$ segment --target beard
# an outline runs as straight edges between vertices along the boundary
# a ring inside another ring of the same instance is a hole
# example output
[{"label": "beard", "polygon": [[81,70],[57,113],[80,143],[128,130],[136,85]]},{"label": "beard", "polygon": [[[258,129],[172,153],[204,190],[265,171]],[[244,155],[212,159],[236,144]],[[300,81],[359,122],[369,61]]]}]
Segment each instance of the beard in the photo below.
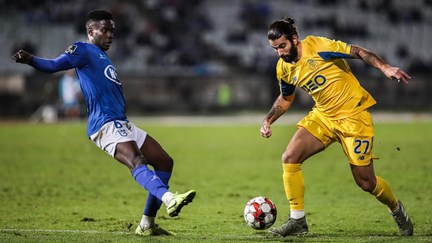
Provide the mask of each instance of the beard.
[{"label": "beard", "polygon": [[298,49],[291,40],[291,47],[288,55],[281,56],[281,57],[285,62],[290,63],[291,63],[297,60],[298,56]]}]

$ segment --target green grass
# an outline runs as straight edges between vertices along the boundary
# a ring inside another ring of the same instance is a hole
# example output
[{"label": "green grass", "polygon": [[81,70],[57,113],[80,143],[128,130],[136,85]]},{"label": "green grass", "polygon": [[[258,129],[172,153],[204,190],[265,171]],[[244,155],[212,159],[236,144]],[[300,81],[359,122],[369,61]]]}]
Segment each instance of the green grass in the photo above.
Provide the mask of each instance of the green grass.
[{"label": "green grass", "polygon": [[281,154],[294,131],[294,126],[278,124],[273,127],[274,136],[268,140],[259,136],[259,124],[223,126],[164,126],[153,124],[137,124],[156,138],[175,159],[175,170],[170,184],[173,191],[197,190],[197,196],[192,204],[184,208],[178,219],[169,218],[163,208],[160,212],[156,221],[163,227],[174,232],[178,236],[144,238],[132,235],[141,216],[147,193],[132,178],[128,170],[96,147],[85,137],[85,123],[36,124],[22,123],[1,123],[0,128],[0,213],[0,242],[137,242],[141,241],[162,242],[253,242],[257,241],[346,242],[432,242],[432,236],[432,164],[428,152],[432,143],[432,122],[410,124],[377,124],[374,151],[380,159],[375,162],[376,173],[387,180],[395,193],[404,203],[415,225],[415,236],[410,238],[399,237],[397,228],[385,207],[355,185],[339,144],[334,144],[330,148],[307,161],[303,167],[306,186],[306,204],[310,233],[304,237],[273,238],[262,231],[253,230],[245,225],[242,214],[244,205],[250,198],[261,195],[269,197],[276,203],[278,210],[277,226],[287,218],[288,208],[282,185],[280,160]]}]

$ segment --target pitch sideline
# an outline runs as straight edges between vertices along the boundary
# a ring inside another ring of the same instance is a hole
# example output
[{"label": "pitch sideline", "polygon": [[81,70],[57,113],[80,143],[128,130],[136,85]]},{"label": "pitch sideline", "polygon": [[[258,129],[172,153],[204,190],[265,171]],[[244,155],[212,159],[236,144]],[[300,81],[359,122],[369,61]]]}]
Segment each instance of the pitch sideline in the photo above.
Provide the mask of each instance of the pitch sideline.
[{"label": "pitch sideline", "polygon": [[[240,125],[255,125],[259,127],[266,113],[259,114],[255,113],[253,114],[221,115],[173,115],[151,116],[131,116],[130,120],[137,124],[153,124],[173,126],[197,126],[231,125],[235,124]],[[394,123],[431,122],[432,120],[432,113],[424,112],[377,112],[371,111],[373,121],[375,124],[386,123]],[[300,121],[304,116],[308,114],[308,111],[297,112],[289,112],[280,117],[274,125],[282,125],[286,124],[293,125]]]},{"label": "pitch sideline", "polygon": [[[116,231],[109,231],[87,230],[67,230],[45,229],[19,229],[17,228],[13,229],[7,228],[3,228],[5,229],[0,229],[0,233],[16,232],[43,233],[50,233],[83,234],[91,234],[124,235],[136,235],[132,232]],[[253,239],[257,240],[264,239],[268,239],[268,236],[262,235],[224,235],[222,239],[236,240],[249,239]],[[187,237],[191,235],[187,233],[186,233],[181,235],[185,237]]]}]

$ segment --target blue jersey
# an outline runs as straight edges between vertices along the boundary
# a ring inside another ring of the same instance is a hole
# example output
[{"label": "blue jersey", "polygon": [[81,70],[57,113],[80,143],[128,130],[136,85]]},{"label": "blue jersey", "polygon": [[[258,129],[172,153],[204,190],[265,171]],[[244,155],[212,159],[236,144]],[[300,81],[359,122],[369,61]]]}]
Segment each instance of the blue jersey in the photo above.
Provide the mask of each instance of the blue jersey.
[{"label": "blue jersey", "polygon": [[37,69],[48,72],[55,72],[75,68],[80,81],[80,85],[87,104],[88,117],[87,134],[89,137],[100,129],[105,123],[115,120],[127,120],[125,113],[125,101],[123,96],[121,83],[117,75],[116,70],[111,61],[101,49],[95,45],[81,42],[76,42],[65,51],[65,53],[56,58],[51,60],[33,57],[32,64]]}]

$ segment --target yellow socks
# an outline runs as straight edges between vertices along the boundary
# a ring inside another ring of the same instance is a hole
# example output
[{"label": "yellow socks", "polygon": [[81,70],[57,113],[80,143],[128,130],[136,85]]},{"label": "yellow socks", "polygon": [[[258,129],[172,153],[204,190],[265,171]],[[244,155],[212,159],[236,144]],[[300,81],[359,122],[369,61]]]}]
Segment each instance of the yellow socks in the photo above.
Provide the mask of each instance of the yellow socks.
[{"label": "yellow socks", "polygon": [[377,176],[376,177],[376,186],[372,193],[371,194],[375,196],[380,202],[384,204],[392,211],[396,210],[398,206],[398,203],[396,198],[390,188],[387,182],[383,179]]},{"label": "yellow socks", "polygon": [[304,180],[301,168],[301,164],[283,164],[283,180],[286,196],[290,203],[290,207],[291,211],[294,210],[304,210],[304,195],[305,189],[304,184]]},{"label": "yellow socks", "polygon": [[[283,180],[285,192],[287,198],[290,203],[290,211],[304,211],[304,194],[305,190],[304,183],[304,179],[301,168],[301,164],[283,164]],[[398,206],[397,200],[386,181],[380,177],[376,176],[376,186],[371,194],[375,196],[380,202],[386,205],[392,211],[396,210]]]}]

